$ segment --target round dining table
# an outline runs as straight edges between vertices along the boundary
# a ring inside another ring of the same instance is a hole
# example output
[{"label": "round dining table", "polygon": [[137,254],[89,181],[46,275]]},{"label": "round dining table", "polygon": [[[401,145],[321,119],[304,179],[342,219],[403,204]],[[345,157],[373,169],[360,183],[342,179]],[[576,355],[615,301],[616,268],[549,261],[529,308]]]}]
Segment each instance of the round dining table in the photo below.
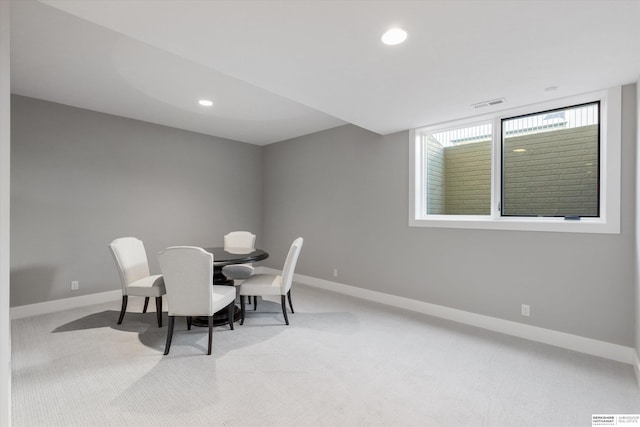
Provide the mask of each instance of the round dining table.
[{"label": "round dining table", "polygon": [[270,255],[265,251],[259,249],[212,247],[202,249],[214,255],[214,270],[213,285],[227,285],[232,286],[234,283],[233,279],[227,277],[223,274],[222,269],[225,265],[251,263],[266,259]]},{"label": "round dining table", "polygon": [[[242,264],[251,263],[266,259],[269,255],[266,251],[259,249],[212,247],[202,248],[213,255],[214,263],[213,285],[217,285],[234,286],[234,280],[225,276],[222,271],[223,266],[234,264]],[[215,313],[213,319],[214,326],[228,324],[228,312],[226,308]],[[207,317],[194,317],[192,324],[197,326],[208,327],[208,321]],[[241,311],[239,307],[235,305],[234,316],[234,321],[240,320]]]}]

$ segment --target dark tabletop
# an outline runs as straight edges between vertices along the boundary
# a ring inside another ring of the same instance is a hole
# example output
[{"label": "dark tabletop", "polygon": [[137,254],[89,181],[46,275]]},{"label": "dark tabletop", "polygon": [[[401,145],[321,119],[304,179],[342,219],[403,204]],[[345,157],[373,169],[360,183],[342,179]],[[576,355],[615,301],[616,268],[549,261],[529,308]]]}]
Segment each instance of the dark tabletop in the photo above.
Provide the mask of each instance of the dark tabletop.
[{"label": "dark tabletop", "polygon": [[266,259],[269,255],[267,252],[259,249],[249,250],[238,248],[227,248],[226,250],[222,247],[212,247],[203,249],[206,251],[213,254],[214,258],[214,265],[218,266],[232,264],[250,263]]}]

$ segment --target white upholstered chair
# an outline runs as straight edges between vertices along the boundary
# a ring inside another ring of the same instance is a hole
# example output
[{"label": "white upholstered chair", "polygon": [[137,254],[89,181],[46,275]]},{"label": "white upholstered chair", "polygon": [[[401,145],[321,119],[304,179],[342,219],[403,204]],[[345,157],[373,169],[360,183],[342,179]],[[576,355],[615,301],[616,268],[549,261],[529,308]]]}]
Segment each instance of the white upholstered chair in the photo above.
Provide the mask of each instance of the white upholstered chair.
[{"label": "white upholstered chair", "polygon": [[141,240],[134,237],[124,237],[115,239],[108,245],[118,269],[122,287],[122,295],[123,293],[121,312],[117,323],[121,324],[125,314],[129,295],[145,297],[143,313],[146,313],[150,296],[154,297],[156,301],[157,318],[158,326],[162,328],[162,297],[165,293],[165,287],[162,275],[150,275],[146,253],[144,246]]},{"label": "white upholstered chair", "polygon": [[274,296],[281,295],[281,300],[282,310],[286,324],[289,325],[286,309],[286,301],[285,297],[288,297],[289,303],[292,313],[294,313],[291,301],[291,289],[295,267],[303,244],[303,238],[299,237],[292,244],[287,255],[281,275],[261,274],[257,274],[247,279],[240,285],[241,315],[240,325],[244,324],[245,314],[245,306],[243,296]]},{"label": "white upholstered chair", "polygon": [[[255,248],[256,235],[247,231],[234,231],[224,235],[224,246],[225,250],[233,252],[248,250],[253,251]],[[234,280],[236,285],[239,284],[238,281],[244,280],[250,277],[254,274],[255,270],[251,263],[246,263],[244,264],[233,264],[224,266],[222,269],[223,274],[227,277]],[[257,297],[254,297],[254,310],[257,306]],[[251,303],[251,296],[248,296],[249,303]]]},{"label": "white upholstered chair", "polygon": [[187,325],[190,330],[192,316],[204,316],[208,317],[209,336],[208,341],[208,356],[212,350],[213,314],[227,306],[229,313],[229,325],[232,330],[235,305],[236,291],[235,286],[213,286],[213,255],[199,247],[181,246],[173,246],[157,254],[167,290],[168,309],[169,321],[164,355],[169,353],[174,328],[175,316],[187,316]]},{"label": "white upholstered chair", "polygon": [[[229,233],[224,236],[224,249],[232,252],[235,250],[249,250],[253,251],[255,248],[256,235],[253,234],[247,231],[235,231]],[[227,277],[236,280],[242,280],[246,279],[254,274],[254,266],[250,263],[245,264],[235,264],[224,266],[222,269],[223,274]]]}]

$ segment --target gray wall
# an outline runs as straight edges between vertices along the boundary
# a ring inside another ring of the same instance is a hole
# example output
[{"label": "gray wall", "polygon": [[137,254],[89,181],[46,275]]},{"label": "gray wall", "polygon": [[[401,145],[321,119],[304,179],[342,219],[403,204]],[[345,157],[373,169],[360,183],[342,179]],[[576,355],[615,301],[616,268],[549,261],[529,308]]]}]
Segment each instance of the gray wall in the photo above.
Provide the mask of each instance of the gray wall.
[{"label": "gray wall", "polygon": [[[121,288],[118,276],[107,245],[114,237],[135,236],[144,240],[152,272],[160,273],[155,253],[170,245],[189,245],[208,246],[221,245],[224,233],[237,229],[249,229],[261,237],[261,147],[19,96],[12,96],[11,275],[11,305],[16,306]],[[71,280],[80,281],[80,291],[70,292]]]},{"label": "gray wall", "polygon": [[10,114],[10,2],[0,1],[0,426],[10,427],[11,423],[11,340],[10,303]]},{"label": "gray wall", "polygon": [[[305,241],[297,269],[301,274],[450,307],[628,346],[634,346],[635,303],[634,292],[636,113],[635,84],[623,87],[621,235],[475,230],[408,227],[408,191],[409,135],[405,132],[384,137],[350,125],[266,146],[263,152],[263,215],[264,242],[272,254],[268,261],[269,266],[281,269],[287,249],[294,237],[303,236]],[[521,303],[531,304],[531,318],[520,317]],[[337,279],[332,276],[333,268],[340,270]]]},{"label": "gray wall", "polygon": [[[226,231],[244,228],[254,230],[271,255],[265,264],[280,269],[291,241],[298,236],[306,237],[297,272],[355,286],[630,346],[635,345],[635,229],[636,85],[623,88],[622,203],[622,234],[609,235],[422,228],[408,228],[408,131],[384,137],[350,125],[263,147],[255,146],[17,96],[12,98],[11,305],[15,306],[120,288],[118,277],[105,244],[117,236],[136,235],[145,241],[153,271],[159,271],[154,253],[171,244],[209,245],[218,243]],[[526,319],[518,314],[522,303],[531,304],[532,316]],[[80,291],[69,291],[70,280],[80,280]],[[333,268],[340,270],[337,279],[332,276]]]},{"label": "gray wall", "polygon": [[[635,175],[636,185],[636,210],[635,214],[636,236],[636,243],[634,248],[635,270],[635,290],[634,301],[636,310],[635,325],[635,343],[636,353],[640,361],[640,262],[637,257],[640,257],[640,174],[637,169],[640,164],[640,149],[636,154],[636,166]],[[637,146],[640,146],[640,126],[637,124],[640,123],[640,97],[638,92],[639,86],[636,91],[636,132]],[[637,381],[640,383],[640,377],[637,377]],[[640,75],[637,82],[640,84]]]}]

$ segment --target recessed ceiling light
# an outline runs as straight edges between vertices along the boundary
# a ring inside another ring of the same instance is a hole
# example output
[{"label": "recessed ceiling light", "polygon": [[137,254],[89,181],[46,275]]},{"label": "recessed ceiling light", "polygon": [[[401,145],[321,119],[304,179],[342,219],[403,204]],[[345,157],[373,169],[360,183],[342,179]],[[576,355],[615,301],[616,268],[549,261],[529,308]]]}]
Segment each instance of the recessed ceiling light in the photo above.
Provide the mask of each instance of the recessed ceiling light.
[{"label": "recessed ceiling light", "polygon": [[393,28],[388,30],[382,35],[381,39],[384,44],[389,45],[394,45],[399,44],[405,41],[407,37],[407,32],[399,28]]},{"label": "recessed ceiling light", "polygon": [[203,99],[202,99],[197,102],[202,106],[209,107],[213,105],[213,103],[211,100]]},{"label": "recessed ceiling light", "polygon": [[527,150],[524,148],[517,148],[512,151],[516,153],[526,152]]}]

